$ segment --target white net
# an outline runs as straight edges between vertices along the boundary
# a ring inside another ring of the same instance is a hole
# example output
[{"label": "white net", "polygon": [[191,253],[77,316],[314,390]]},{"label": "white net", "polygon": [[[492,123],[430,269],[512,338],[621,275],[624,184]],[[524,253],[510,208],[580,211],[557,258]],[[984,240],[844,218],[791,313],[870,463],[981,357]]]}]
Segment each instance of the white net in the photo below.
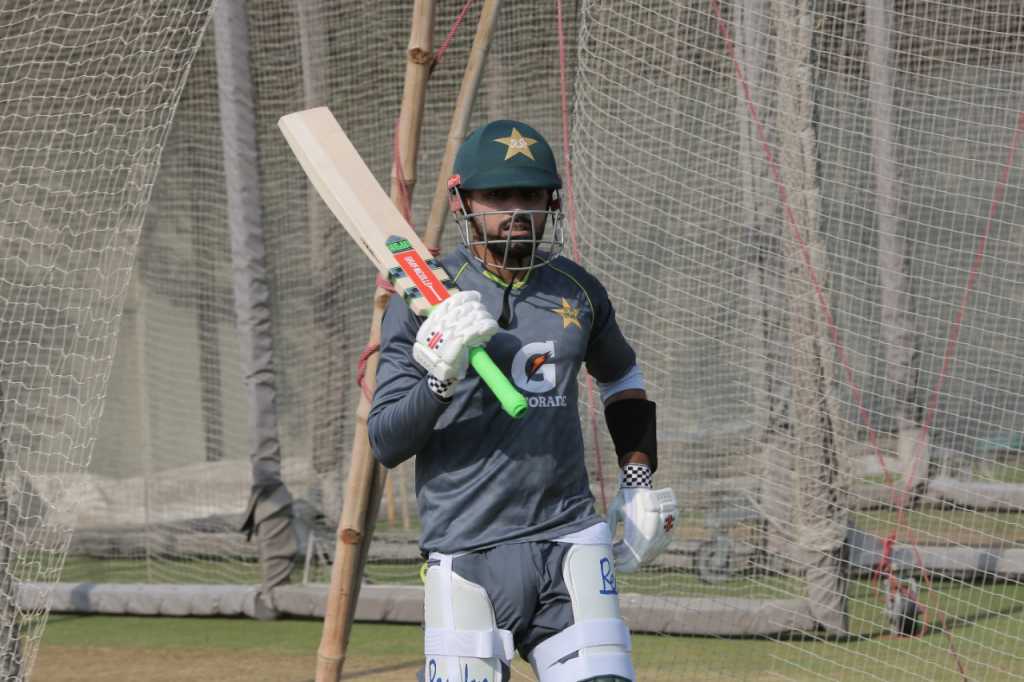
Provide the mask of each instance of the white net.
[{"label": "white net", "polygon": [[[639,662],[643,670],[738,678],[771,674],[794,679],[1018,679],[1024,672],[1017,657],[1022,493],[1020,374],[1021,193],[1022,27],[1018,3],[709,1],[667,3],[583,3],[572,137],[585,263],[606,280],[658,398],[664,463],[658,478],[675,486],[686,512],[672,554],[685,570],[655,569],[622,583],[668,596],[735,596],[752,633],[762,606],[780,598],[795,621],[811,616],[802,640],[767,644],[771,666],[755,655],[757,672],[734,662],[737,651],[762,645],[709,646],[702,654],[668,644]],[[703,617],[696,601],[683,599],[674,614],[679,621]],[[926,634],[900,641],[893,634]]]},{"label": "white net", "polygon": [[[85,478],[91,492],[88,516],[82,516],[65,580],[225,583],[260,581],[257,546],[237,533],[250,488],[246,415],[231,279],[232,267],[216,77],[215,35],[210,30],[198,54],[171,132],[141,242],[137,285],[125,311],[119,358],[111,379],[110,409],[123,417],[104,424],[94,462]],[[270,0],[248,3],[252,78],[255,85],[264,231],[274,319],[274,361],[277,383],[283,477],[302,514],[307,512],[326,542],[338,517],[359,392],[355,382],[359,356],[367,340],[375,270],[323,208],[275,125],[280,114],[327,102],[385,188],[393,159],[392,141],[400,104],[405,56],[401,49],[382,52],[381,45],[401,46],[409,39],[409,6],[367,3],[353,24],[350,7],[329,3],[303,5],[301,10]],[[553,5],[538,16],[552,44],[540,46],[520,32],[501,31],[493,45],[472,125],[501,114],[545,122],[552,145],[560,145],[557,67]],[[455,99],[473,36],[477,12],[473,12],[457,33],[430,82],[419,160],[421,180],[413,215],[425,223]],[[416,579],[416,526],[410,464],[394,474],[381,534],[393,533],[402,576]],[[455,20],[462,3],[448,2],[437,8],[439,32]],[[537,10],[508,7],[502,18],[524,26]],[[524,98],[509,95],[537,88],[545,96]],[[343,34],[310,35],[340,25],[348,27]],[[453,231],[445,236],[448,248],[458,240]],[[311,44],[326,52],[305,55]]]},{"label": "white net", "polygon": [[[82,491],[76,486],[90,459],[104,405],[116,339],[142,221],[175,105],[208,17],[209,1],[180,2],[173,8],[141,9],[137,3],[108,1],[91,3],[76,13],[43,3],[12,0],[0,8],[3,54],[0,76],[4,94],[0,102],[0,643],[0,680],[27,679],[49,609],[48,587],[59,578]],[[30,602],[22,598],[28,583],[45,585]]]},{"label": "white net", "polygon": [[[634,656],[642,679],[1024,679],[1020,623],[1024,492],[1021,303],[1024,293],[1023,195],[1024,21],[1018,1],[665,0],[637,2],[589,0],[567,8],[572,151],[580,258],[608,287],[659,406],[661,466],[655,481],[675,488],[683,510],[674,543],[653,567],[619,581],[635,630],[664,632],[656,641],[638,640]],[[126,309],[108,406],[93,465],[81,485],[91,495],[65,576],[67,580],[251,583],[261,580],[255,549],[235,532],[249,492],[245,406],[233,309],[214,44],[208,38],[198,55],[171,133],[142,240],[137,294]],[[328,546],[353,429],[356,363],[367,334],[374,272],[317,203],[274,125],[279,115],[306,106],[328,103],[385,187],[391,167],[410,3],[291,3],[248,2],[266,252],[274,302],[274,344],[284,481]],[[500,116],[526,120],[562,148],[555,3],[504,6],[472,124]],[[413,215],[423,224],[476,14],[471,11],[429,84]],[[416,582],[416,528],[410,467],[404,464],[392,477],[367,570],[372,580]],[[614,457],[607,437],[593,437],[585,409],[588,459],[599,504],[614,492]],[[463,3],[438,2],[438,41]],[[530,679],[527,665],[516,662],[515,679]],[[305,579],[326,579],[322,566]]]}]

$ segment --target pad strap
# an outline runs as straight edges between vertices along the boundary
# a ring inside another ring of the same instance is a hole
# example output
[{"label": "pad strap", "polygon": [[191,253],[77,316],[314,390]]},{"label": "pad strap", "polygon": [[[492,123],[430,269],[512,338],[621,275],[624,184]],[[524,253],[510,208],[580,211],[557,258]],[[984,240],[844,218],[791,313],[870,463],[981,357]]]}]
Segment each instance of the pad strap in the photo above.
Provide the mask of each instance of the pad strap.
[{"label": "pad strap", "polygon": [[426,656],[453,656],[483,658],[498,658],[507,663],[511,660],[514,654],[513,636],[510,631],[501,629],[473,631],[433,628],[425,629],[424,648]]},{"label": "pad strap", "polygon": [[651,400],[635,398],[613,401],[605,407],[605,416],[609,431],[614,443],[621,467],[624,457],[633,452],[641,452],[649,457],[652,472],[657,470],[656,406]]},{"label": "pad strap", "polygon": [[624,647],[625,651],[631,651],[631,640],[628,628],[623,620],[616,618],[580,622],[545,640],[534,648],[530,655],[531,660],[538,670],[544,670],[554,665],[560,660],[585,648],[606,645],[619,645]]},{"label": "pad strap", "polygon": [[542,671],[538,669],[538,676],[539,682],[578,682],[582,680],[603,679],[611,677],[618,677],[631,681],[636,680],[634,668],[628,654],[616,653],[577,657]]}]

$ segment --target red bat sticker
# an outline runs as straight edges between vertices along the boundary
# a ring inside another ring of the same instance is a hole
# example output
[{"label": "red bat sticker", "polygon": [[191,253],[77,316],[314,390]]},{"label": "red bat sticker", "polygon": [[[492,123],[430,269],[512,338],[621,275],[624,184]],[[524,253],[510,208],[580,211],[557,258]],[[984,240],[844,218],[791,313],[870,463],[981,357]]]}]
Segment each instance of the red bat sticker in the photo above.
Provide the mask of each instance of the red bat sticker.
[{"label": "red bat sticker", "polygon": [[429,304],[436,305],[448,297],[448,291],[416,251],[405,251],[394,255],[400,267],[421,292]]}]

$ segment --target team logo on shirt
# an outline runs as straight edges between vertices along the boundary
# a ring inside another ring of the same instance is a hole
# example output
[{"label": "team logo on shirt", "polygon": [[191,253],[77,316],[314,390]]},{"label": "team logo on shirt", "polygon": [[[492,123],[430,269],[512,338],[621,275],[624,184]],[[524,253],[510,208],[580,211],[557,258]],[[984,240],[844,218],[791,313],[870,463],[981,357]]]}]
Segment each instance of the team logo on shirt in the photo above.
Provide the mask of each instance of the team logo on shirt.
[{"label": "team logo on shirt", "polygon": [[580,316],[580,310],[572,305],[564,298],[561,299],[562,304],[560,308],[549,309],[562,318],[563,325],[563,329],[567,329],[570,325],[574,325],[581,329]]},{"label": "team logo on shirt", "polygon": [[[517,387],[525,392],[535,394],[546,393],[555,389],[557,385],[557,370],[555,362],[555,346],[553,340],[529,343],[523,346],[513,359],[511,371],[512,378]],[[558,407],[568,405],[564,395],[548,396],[535,395],[528,397],[529,407]]]}]

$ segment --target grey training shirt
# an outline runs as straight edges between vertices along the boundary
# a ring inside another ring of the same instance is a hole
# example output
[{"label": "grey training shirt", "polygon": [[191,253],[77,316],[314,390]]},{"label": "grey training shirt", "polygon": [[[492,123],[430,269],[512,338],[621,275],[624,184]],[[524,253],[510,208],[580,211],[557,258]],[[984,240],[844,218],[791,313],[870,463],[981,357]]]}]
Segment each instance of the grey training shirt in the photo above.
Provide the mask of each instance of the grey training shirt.
[{"label": "grey training shirt", "polygon": [[[500,330],[486,346],[488,354],[528,399],[530,409],[521,420],[511,419],[471,368],[449,404],[440,400],[428,389],[425,371],[413,358],[411,351],[421,319],[412,314],[401,299],[393,295],[383,319],[377,386],[368,421],[370,443],[379,462],[390,468],[416,454],[416,494],[422,527],[421,550],[448,553],[476,550],[507,543],[553,539],[598,523],[588,482],[579,414],[577,376],[583,362],[597,382],[612,382],[622,377],[635,363],[635,353],[623,337],[604,287],[580,266],[562,257],[532,272],[510,294],[511,321],[508,329]],[[461,289],[480,291],[483,305],[498,319],[506,286],[489,275],[463,246],[441,261]]]}]

